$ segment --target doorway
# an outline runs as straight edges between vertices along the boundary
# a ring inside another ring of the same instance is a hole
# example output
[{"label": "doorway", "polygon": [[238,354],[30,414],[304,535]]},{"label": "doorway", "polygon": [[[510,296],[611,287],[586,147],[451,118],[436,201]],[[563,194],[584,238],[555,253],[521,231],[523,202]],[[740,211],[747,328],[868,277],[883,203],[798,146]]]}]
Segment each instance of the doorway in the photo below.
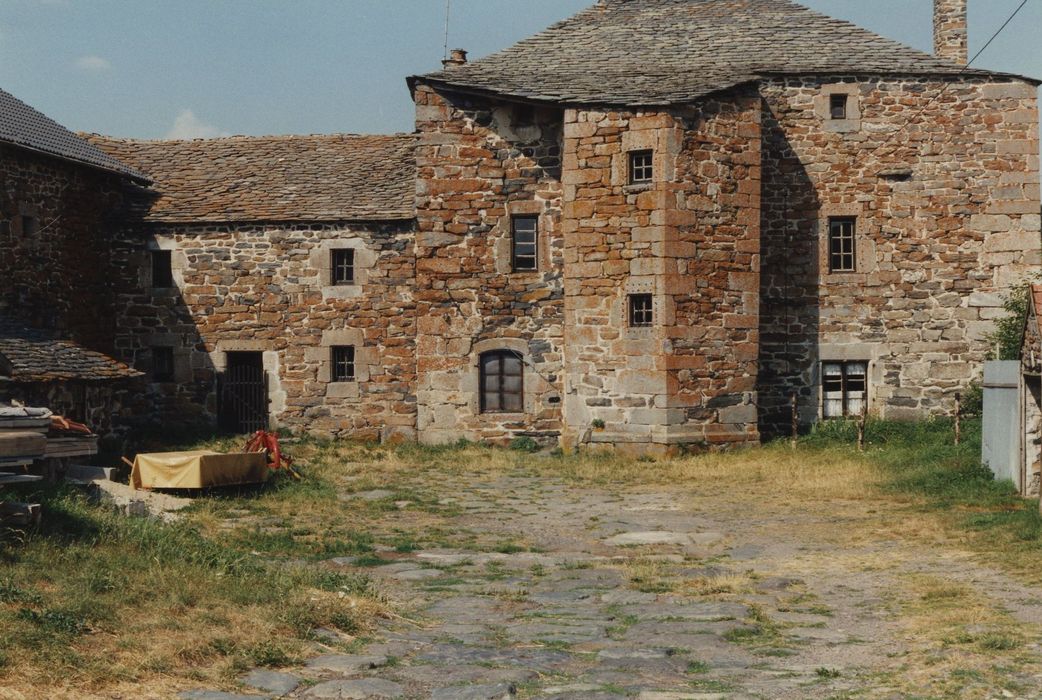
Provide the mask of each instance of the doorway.
[{"label": "doorway", "polygon": [[262,352],[227,352],[226,357],[226,369],[219,377],[218,393],[219,397],[219,426],[223,431],[236,434],[246,434],[268,429],[268,376],[264,369]]}]

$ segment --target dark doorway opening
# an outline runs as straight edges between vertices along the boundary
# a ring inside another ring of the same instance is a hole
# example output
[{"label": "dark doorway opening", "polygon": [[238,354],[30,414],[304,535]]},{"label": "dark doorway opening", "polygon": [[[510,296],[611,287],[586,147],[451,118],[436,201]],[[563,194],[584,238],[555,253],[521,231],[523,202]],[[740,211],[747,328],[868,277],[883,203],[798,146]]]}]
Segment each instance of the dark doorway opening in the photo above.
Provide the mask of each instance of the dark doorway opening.
[{"label": "dark doorway opening", "polygon": [[268,378],[263,366],[263,354],[259,352],[228,352],[226,370],[219,377],[219,426],[223,431],[236,434],[250,433],[268,429]]}]

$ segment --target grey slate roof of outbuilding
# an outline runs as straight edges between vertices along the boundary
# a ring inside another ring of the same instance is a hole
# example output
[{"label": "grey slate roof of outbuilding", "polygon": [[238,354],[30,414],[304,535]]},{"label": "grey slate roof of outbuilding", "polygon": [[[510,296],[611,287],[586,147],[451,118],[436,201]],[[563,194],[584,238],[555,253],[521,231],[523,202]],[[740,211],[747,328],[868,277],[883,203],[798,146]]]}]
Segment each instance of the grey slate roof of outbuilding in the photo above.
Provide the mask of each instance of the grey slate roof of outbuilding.
[{"label": "grey slate roof of outbuilding", "polygon": [[23,148],[143,181],[149,180],[146,176],[121,162],[71,132],[50,118],[0,88],[0,142],[5,142]]},{"label": "grey slate roof of outbuilding", "polygon": [[93,145],[149,174],[154,186],[137,197],[138,215],[143,221],[168,223],[334,221],[387,221],[412,219],[415,215],[415,136],[407,134],[387,135],[335,135],[249,136],[173,141],[128,140],[96,135],[84,135]]},{"label": "grey slate roof of outbuilding", "polygon": [[16,381],[33,382],[78,380],[85,381],[100,381],[124,379],[142,376],[142,373],[104,354],[87,349],[71,341],[57,338],[53,333],[31,327],[17,320],[0,315],[0,376]]},{"label": "grey slate roof of outbuilding", "polygon": [[1001,75],[965,67],[911,48],[844,21],[820,14],[789,0],[602,0],[601,2],[505,50],[473,62],[409,79],[410,85],[422,82],[532,100],[563,103],[650,106],[682,103],[771,74],[814,74]]}]

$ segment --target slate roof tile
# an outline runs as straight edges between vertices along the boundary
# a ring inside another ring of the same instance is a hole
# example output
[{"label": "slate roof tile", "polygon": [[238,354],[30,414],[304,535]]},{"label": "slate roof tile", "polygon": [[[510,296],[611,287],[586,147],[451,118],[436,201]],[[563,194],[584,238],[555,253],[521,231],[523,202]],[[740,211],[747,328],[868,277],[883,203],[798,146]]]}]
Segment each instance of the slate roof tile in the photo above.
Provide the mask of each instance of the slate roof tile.
[{"label": "slate roof tile", "polygon": [[128,140],[89,134],[83,136],[96,147],[150,175],[155,184],[139,200],[139,215],[145,221],[175,223],[247,221],[371,221],[402,220],[414,218],[416,169],[414,152],[415,137],[408,134],[386,135],[332,135],[236,137],[177,141]]},{"label": "slate roof tile", "polygon": [[689,102],[717,91],[774,74],[848,74],[957,75],[1001,75],[965,67],[911,48],[847,22],[828,17],[789,0],[605,0],[505,50],[464,65],[408,79],[411,85],[423,82],[540,101],[580,104],[655,106]]},{"label": "slate roof tile", "polygon": [[17,320],[0,316],[0,376],[25,382],[78,380],[97,381],[124,379],[142,376],[142,373],[104,354],[87,349],[71,341],[57,338],[53,333],[31,327]]},{"label": "slate roof tile", "polygon": [[147,181],[147,177],[74,134],[50,118],[19,100],[6,91],[0,90],[0,141],[38,152],[87,165],[95,168],[140,180]]}]

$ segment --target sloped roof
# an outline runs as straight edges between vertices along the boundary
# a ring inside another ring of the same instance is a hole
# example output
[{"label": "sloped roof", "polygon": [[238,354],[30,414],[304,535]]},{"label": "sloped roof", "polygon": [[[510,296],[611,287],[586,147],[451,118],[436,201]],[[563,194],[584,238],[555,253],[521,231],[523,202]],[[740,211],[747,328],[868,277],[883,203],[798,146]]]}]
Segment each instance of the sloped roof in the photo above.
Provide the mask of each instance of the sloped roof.
[{"label": "sloped roof", "polygon": [[74,134],[50,118],[0,88],[0,141],[24,148],[139,180],[147,181],[147,177]]},{"label": "sloped roof", "polygon": [[[468,64],[409,79],[411,86],[418,81],[533,100],[564,103],[648,106],[685,103],[711,93],[772,74],[838,74],[843,73],[955,75],[965,71],[963,66],[919,51],[859,27],[813,11],[789,0],[603,0],[598,4],[500,52]],[[997,75],[971,68],[967,75]]]},{"label": "sloped roof", "polygon": [[178,141],[127,140],[95,135],[83,135],[92,145],[148,174],[154,183],[147,197],[141,199],[139,215],[145,221],[176,222],[401,220],[414,217],[415,179],[414,137],[406,134],[390,135],[338,135],[235,137]]},{"label": "sloped roof", "polygon": [[52,333],[31,327],[12,319],[0,315],[0,377],[6,377],[18,381],[59,381],[72,380],[101,381],[139,377],[142,373],[101,353],[89,350],[71,341],[58,339]]}]

